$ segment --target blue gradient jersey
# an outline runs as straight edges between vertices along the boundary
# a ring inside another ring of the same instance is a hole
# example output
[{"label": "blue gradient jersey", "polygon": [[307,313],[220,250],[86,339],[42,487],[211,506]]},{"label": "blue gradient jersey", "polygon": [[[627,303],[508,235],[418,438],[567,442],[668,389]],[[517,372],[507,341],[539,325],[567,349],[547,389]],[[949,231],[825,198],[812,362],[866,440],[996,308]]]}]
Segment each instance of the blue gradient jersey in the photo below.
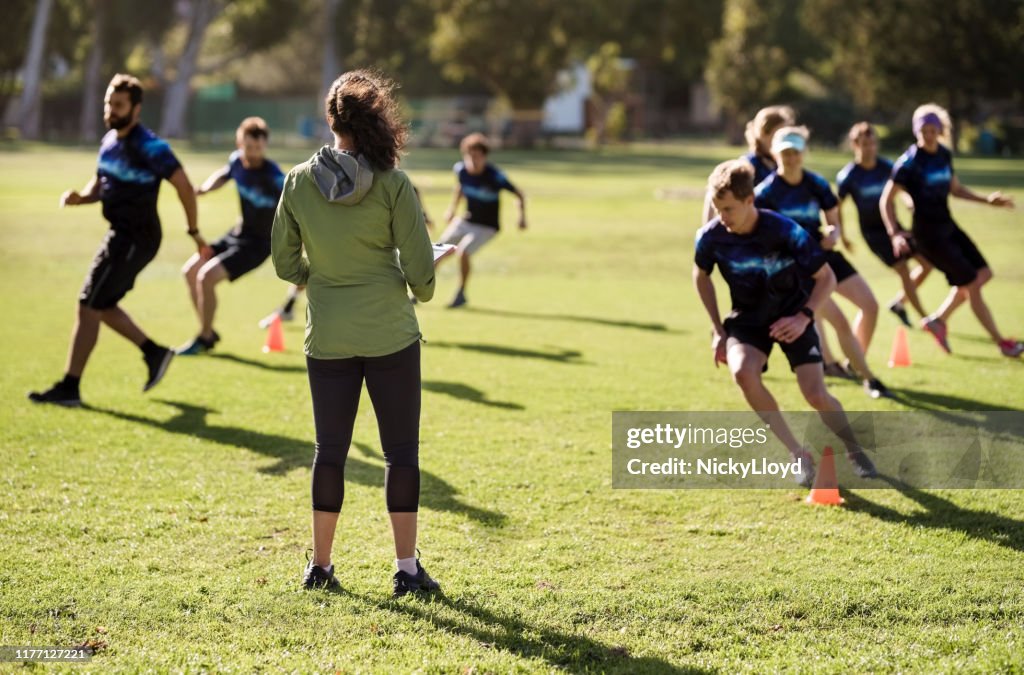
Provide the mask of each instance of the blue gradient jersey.
[{"label": "blue gradient jersey", "polygon": [[118,138],[116,130],[111,130],[103,137],[99,153],[97,173],[104,216],[114,229],[139,237],[160,237],[160,226],[157,210],[157,200],[161,181],[169,178],[182,166],[166,142],[141,124],[136,124],[124,139]]},{"label": "blue gradient jersey", "polygon": [[462,191],[467,201],[467,211],[463,219],[472,223],[496,229],[500,229],[499,214],[499,195],[501,190],[517,191],[503,173],[491,164],[487,164],[483,172],[479,175],[471,175],[462,162],[457,162],[453,168]]},{"label": "blue gradient jersey", "polygon": [[811,285],[810,277],[825,264],[825,254],[815,240],[795,221],[770,211],[759,209],[757,223],[753,232],[743,235],[732,232],[716,217],[699,230],[696,236],[695,264],[709,275],[717,264],[730,290],[733,321],[751,325],[765,326],[784,316],[795,314],[807,301]]},{"label": "blue gradient jersey", "polygon": [[773,164],[768,164],[761,155],[754,152],[750,152],[740,157],[751,164],[754,170],[754,186],[758,185],[774,172],[776,168]]},{"label": "blue gradient jersey", "polygon": [[271,232],[275,211],[282,191],[285,175],[275,162],[265,159],[259,167],[246,168],[243,164],[240,152],[236,150],[230,155],[227,168],[228,176],[235,181],[241,204],[242,221],[237,235],[265,239],[269,239]]},{"label": "blue gradient jersey", "polygon": [[755,188],[755,205],[760,208],[772,210],[795,221],[818,241],[822,240],[820,213],[838,206],[838,199],[833,193],[827,180],[815,173],[805,170],[799,184],[791,185],[778,173],[773,173]]},{"label": "blue gradient jersey", "polygon": [[869,170],[853,162],[846,165],[837,175],[838,195],[840,199],[851,196],[857,209],[862,232],[867,236],[874,234],[887,235],[880,208],[880,199],[885,186],[891,175],[893,164],[886,159],[878,157],[875,166]]},{"label": "blue gradient jersey", "polygon": [[952,153],[940,144],[936,153],[929,153],[919,146],[913,145],[897,161],[892,170],[892,180],[906,191],[914,201],[913,220],[913,234],[917,237],[932,237],[948,235],[953,232],[953,221],[948,206],[948,198],[953,174]]}]

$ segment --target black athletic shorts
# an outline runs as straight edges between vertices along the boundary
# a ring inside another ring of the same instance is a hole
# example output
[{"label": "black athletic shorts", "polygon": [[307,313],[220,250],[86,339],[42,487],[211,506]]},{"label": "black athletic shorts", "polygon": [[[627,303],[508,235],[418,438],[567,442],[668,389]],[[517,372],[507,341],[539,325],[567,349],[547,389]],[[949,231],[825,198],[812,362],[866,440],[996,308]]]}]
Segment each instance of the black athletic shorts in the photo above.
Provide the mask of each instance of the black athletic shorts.
[{"label": "black athletic shorts", "polygon": [[211,244],[214,253],[226,270],[229,280],[233,282],[246,273],[253,270],[263,263],[270,256],[271,248],[270,239],[236,235],[234,229],[220,239]]},{"label": "black athletic shorts", "polygon": [[[734,343],[738,343],[750,345],[763,352],[766,356],[770,356],[773,346],[777,341],[769,335],[769,325],[754,325],[738,323],[728,317],[722,324],[727,336],[727,349]],[[792,371],[798,366],[810,363],[819,363],[823,361],[820,348],[819,339],[814,322],[811,322],[803,334],[791,343],[784,343],[778,342],[789,363]],[[768,371],[767,361],[762,371]]]},{"label": "black athletic shorts", "polygon": [[80,304],[99,310],[114,308],[133,286],[136,277],[156,255],[160,245],[159,237],[144,239],[133,238],[121,231],[110,229],[96,253],[79,295]]},{"label": "black athletic shorts", "polygon": [[886,231],[880,232],[871,232],[863,233],[864,238],[870,250],[887,266],[892,267],[899,262],[909,260],[916,251],[915,244],[913,238],[907,238],[911,248],[911,254],[903,253],[898,259],[894,254],[892,240]]},{"label": "black athletic shorts", "polygon": [[989,266],[987,262],[971,239],[953,222],[951,233],[938,238],[917,238],[917,248],[933,265],[944,273],[950,286],[961,286],[971,283],[977,276],[978,271]]},{"label": "black athletic shorts", "polygon": [[835,275],[838,284],[849,278],[859,273],[857,271],[842,253],[836,250],[827,250],[825,253],[825,259],[832,269]]}]

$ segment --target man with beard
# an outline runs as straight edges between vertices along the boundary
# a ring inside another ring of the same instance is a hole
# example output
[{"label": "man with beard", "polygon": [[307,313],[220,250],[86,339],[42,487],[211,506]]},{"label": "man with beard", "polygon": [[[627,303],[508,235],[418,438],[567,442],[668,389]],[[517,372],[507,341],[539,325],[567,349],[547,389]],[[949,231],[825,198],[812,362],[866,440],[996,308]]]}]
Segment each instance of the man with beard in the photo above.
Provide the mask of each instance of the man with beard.
[{"label": "man with beard", "polygon": [[140,82],[133,76],[118,73],[111,81],[105,94],[104,121],[109,130],[102,140],[96,174],[81,192],[70,190],[61,196],[61,207],[102,202],[103,214],[111,226],[99,249],[80,293],[77,320],[73,330],[64,378],[44,392],[30,392],[29,397],[33,402],[76,407],[82,405],[79,383],[89,357],[96,343],[101,322],[139,347],[148,371],[143,391],[148,391],[162,379],[174,354],[172,350],[151,340],[118,304],[133,286],[136,277],[155,256],[159,248],[162,232],[157,210],[157,201],[161,180],[166,179],[175,187],[185,212],[188,230],[202,256],[210,257],[210,250],[197,229],[196,199],[192,185],[168,144],[139,122],[143,91]]}]

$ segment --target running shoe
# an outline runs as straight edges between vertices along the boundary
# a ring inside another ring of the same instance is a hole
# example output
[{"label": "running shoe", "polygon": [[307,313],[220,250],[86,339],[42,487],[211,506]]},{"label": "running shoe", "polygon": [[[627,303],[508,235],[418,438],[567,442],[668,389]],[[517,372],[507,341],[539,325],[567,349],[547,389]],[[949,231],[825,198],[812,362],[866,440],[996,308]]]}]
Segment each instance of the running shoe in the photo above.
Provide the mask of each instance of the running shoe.
[{"label": "running shoe", "polygon": [[417,571],[416,575],[412,575],[400,570],[395,573],[393,577],[393,598],[401,597],[411,592],[428,592],[440,590],[440,584],[429,576],[417,558],[416,565]]},{"label": "running shoe", "polygon": [[59,381],[46,391],[40,392],[33,391],[28,394],[28,399],[35,403],[49,403],[67,407],[80,407],[82,403],[78,387],[69,385],[63,381]]},{"label": "running shoe", "polygon": [[189,356],[202,354],[210,351],[213,347],[213,343],[207,341],[200,336],[196,336],[190,343],[176,350],[176,354],[182,356]]},{"label": "running shoe", "polygon": [[1006,339],[999,342],[999,347],[1003,355],[1007,357],[1014,358],[1020,357],[1023,352],[1024,354],[1024,342],[1013,340],[1015,339]]},{"label": "running shoe", "polygon": [[815,465],[812,453],[804,449],[792,454],[793,461],[801,460],[801,471],[793,474],[794,479],[799,485],[809,488],[813,486],[815,475]]},{"label": "running shoe", "polygon": [[459,290],[456,295],[452,301],[448,306],[448,308],[456,308],[461,307],[467,304],[467,300],[463,291]]},{"label": "running shoe", "polygon": [[861,478],[874,478],[878,476],[877,471],[872,461],[863,450],[856,451],[847,453],[847,458],[850,462],[856,475]]},{"label": "running shoe", "polygon": [[884,398],[890,398],[892,397],[891,393],[883,383],[878,378],[872,378],[864,381],[864,388],[866,393],[873,399]]},{"label": "running shoe", "polygon": [[340,583],[334,575],[334,565],[332,564],[326,569],[313,564],[310,556],[311,550],[308,550],[306,555],[307,559],[307,564],[304,571],[302,584],[305,589],[328,588],[336,588],[340,587]]},{"label": "running shoe", "polygon": [[907,327],[913,327],[908,314],[903,304],[899,302],[894,302],[887,308]]},{"label": "running shoe", "polygon": [[932,335],[942,350],[948,354],[952,354],[947,337],[947,329],[945,323],[940,319],[926,319],[923,323],[923,328]]},{"label": "running shoe", "polygon": [[143,358],[147,368],[148,374],[147,380],[143,388],[143,392],[148,391],[157,385],[165,375],[171,361],[175,354],[173,350],[162,346],[159,350],[150,355],[144,355]]}]

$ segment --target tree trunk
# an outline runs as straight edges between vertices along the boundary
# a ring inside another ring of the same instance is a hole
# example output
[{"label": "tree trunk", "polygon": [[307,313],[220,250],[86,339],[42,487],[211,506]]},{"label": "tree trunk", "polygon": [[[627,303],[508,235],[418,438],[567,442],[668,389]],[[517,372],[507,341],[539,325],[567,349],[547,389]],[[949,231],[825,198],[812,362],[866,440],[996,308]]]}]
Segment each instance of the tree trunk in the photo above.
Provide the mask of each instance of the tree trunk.
[{"label": "tree trunk", "polygon": [[28,52],[23,71],[23,90],[18,106],[16,124],[24,138],[39,139],[41,130],[41,89],[45,52],[46,35],[52,7],[52,0],[38,0],[32,26]]},{"label": "tree trunk", "polygon": [[324,29],[321,77],[321,84],[318,102],[318,109],[322,111],[323,102],[333,82],[340,75],[341,64],[338,56],[339,50],[336,27],[336,19],[343,0],[324,0]]},{"label": "tree trunk", "polygon": [[92,36],[92,43],[85,66],[84,79],[83,100],[80,118],[80,139],[85,142],[94,141],[99,128],[101,73],[103,57],[104,23],[106,19],[108,0],[95,0],[92,4],[93,15]]},{"label": "tree trunk", "polygon": [[187,131],[186,119],[191,92],[191,81],[196,72],[199,54],[209,25],[220,9],[215,0],[192,0],[189,32],[184,51],[179,59],[175,80],[165,89],[160,130],[160,135],[169,138],[179,138],[185,136]]}]

